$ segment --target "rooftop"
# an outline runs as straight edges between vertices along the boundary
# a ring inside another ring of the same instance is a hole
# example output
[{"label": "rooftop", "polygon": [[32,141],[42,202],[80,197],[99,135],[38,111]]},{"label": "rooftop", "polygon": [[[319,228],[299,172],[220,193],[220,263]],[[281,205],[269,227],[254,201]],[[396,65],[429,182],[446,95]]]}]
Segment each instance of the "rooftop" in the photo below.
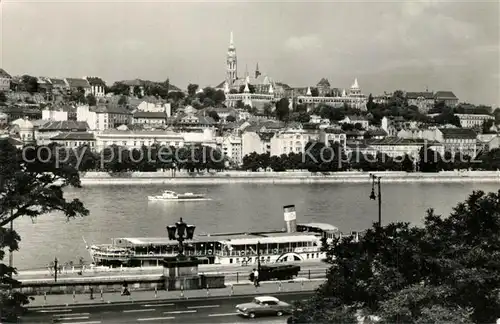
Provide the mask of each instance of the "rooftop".
[{"label": "rooftop", "polygon": [[438,99],[458,99],[452,91],[437,91],[435,94],[435,98]]},{"label": "rooftop", "polygon": [[83,132],[65,132],[57,135],[49,139],[52,140],[75,140],[90,141],[95,140],[94,134],[93,133]]},{"label": "rooftop", "polygon": [[412,145],[437,144],[437,142],[425,140],[426,139],[411,139],[395,137],[387,137],[383,139],[379,139],[369,140],[365,144],[372,145]]},{"label": "rooftop", "polygon": [[165,119],[167,116],[165,112],[154,112],[140,111],[136,111],[133,115],[134,118],[150,118],[161,119]]},{"label": "rooftop", "polygon": [[432,92],[407,92],[406,94],[406,98],[409,99],[416,99],[421,97],[425,99],[434,99],[434,93]]},{"label": "rooftop", "polygon": [[457,139],[475,139],[477,138],[477,134],[474,130],[470,129],[462,128],[439,128],[439,129],[443,135],[443,138],[446,139],[454,138]]},{"label": "rooftop", "polygon": [[87,122],[68,120],[66,121],[50,121],[42,125],[39,129],[40,131],[61,130],[68,130],[70,131],[74,129],[79,130],[85,131],[89,129]]},{"label": "rooftop", "polygon": [[4,78],[8,78],[10,79],[11,77],[4,69],[0,68],[0,77]]},{"label": "rooftop", "polygon": [[183,136],[177,133],[169,132],[162,130],[124,130],[112,129],[108,129],[101,132],[101,135],[125,135],[127,134],[141,136],[169,136],[177,138],[183,139]]},{"label": "rooftop", "polygon": [[86,88],[90,88],[90,84],[89,83],[86,79],[80,78],[65,78],[66,81],[71,88],[78,88],[80,87],[85,89]]}]

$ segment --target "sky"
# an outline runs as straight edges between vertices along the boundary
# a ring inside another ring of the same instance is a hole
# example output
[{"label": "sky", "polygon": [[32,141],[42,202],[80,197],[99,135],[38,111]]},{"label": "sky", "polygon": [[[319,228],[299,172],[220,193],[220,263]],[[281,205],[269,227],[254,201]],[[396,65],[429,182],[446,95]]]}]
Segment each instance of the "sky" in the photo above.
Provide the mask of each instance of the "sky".
[{"label": "sky", "polygon": [[216,86],[225,79],[225,64],[230,32],[233,31],[238,60],[238,75],[243,76],[247,67],[252,74],[257,62],[263,74],[292,86],[313,86],[325,76],[333,87],[349,88],[356,77],[364,94],[379,94],[399,89],[410,91],[452,90],[462,102],[500,107],[500,2],[496,0],[460,2],[428,1],[277,1],[172,1],[60,0],[44,1],[0,0],[0,66],[12,75],[28,74],[38,76],[61,77],[99,76],[109,83],[120,80],[137,78],[158,81],[170,79],[171,83],[184,88],[190,83],[206,86]]}]

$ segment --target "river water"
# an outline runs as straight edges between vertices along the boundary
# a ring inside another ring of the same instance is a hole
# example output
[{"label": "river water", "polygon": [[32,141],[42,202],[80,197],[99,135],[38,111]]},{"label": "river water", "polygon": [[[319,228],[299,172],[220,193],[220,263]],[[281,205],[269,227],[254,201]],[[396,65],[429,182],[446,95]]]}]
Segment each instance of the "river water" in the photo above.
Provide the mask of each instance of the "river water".
[{"label": "river water", "polygon": [[[181,217],[188,223],[196,225],[196,233],[203,233],[280,229],[284,227],[282,207],[289,204],[296,204],[297,222],[325,222],[336,226],[343,232],[365,229],[378,219],[377,202],[369,199],[371,186],[366,184],[250,184],[236,183],[232,184],[196,185],[175,185],[168,188],[160,185],[100,186],[89,186],[79,189],[68,188],[67,197],[79,197],[90,211],[90,216],[67,221],[60,213],[44,215],[33,221],[29,218],[17,219],[14,226],[21,236],[20,250],[14,253],[14,265],[20,270],[44,267],[56,257],[63,263],[70,261],[76,262],[81,256],[90,261],[82,236],[89,243],[109,243],[112,237],[166,236],[166,225],[171,225]],[[382,184],[383,201],[382,206],[383,224],[398,221],[407,221],[420,226],[427,209],[432,206],[439,214],[448,215],[456,204],[464,200],[473,190],[498,191],[498,184],[484,183],[440,184],[418,183]],[[206,193],[213,200],[190,202],[149,202],[146,196],[159,194],[163,189],[171,189],[180,192]]]}]

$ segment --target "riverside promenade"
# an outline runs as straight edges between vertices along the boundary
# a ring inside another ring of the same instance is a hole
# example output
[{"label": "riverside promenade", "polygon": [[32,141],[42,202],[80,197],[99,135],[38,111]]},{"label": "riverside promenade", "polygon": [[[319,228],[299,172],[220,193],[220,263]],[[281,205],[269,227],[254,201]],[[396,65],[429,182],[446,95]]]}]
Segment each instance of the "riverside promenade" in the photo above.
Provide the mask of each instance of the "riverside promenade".
[{"label": "riverside promenade", "polygon": [[295,278],[297,279],[286,281],[269,281],[261,282],[259,287],[254,287],[253,283],[248,281],[244,283],[227,282],[225,288],[212,289],[188,290],[183,291],[179,290],[171,291],[162,290],[150,291],[135,291],[130,287],[131,294],[128,296],[122,296],[119,292],[107,293],[102,294],[98,291],[93,293],[92,299],[90,293],[80,294],[69,294],[43,295],[31,296],[35,299],[29,303],[28,308],[37,310],[42,309],[57,308],[94,305],[95,306],[105,304],[123,304],[151,302],[155,302],[169,300],[174,300],[218,298],[223,298],[235,296],[249,296],[296,292],[311,292],[317,289],[326,279],[315,279]]},{"label": "riverside promenade", "polygon": [[[270,172],[257,172],[233,171],[189,173],[180,171],[174,174],[170,171],[162,172],[130,172],[118,173],[96,172],[85,172],[80,175],[82,185],[151,184],[214,184],[237,183],[285,183],[293,184],[308,183],[371,183],[370,172],[349,171],[341,172],[314,172],[300,171]],[[395,171],[373,172],[377,176],[383,177],[385,183],[462,183],[467,182],[500,183],[500,171],[444,171],[436,173],[404,172]]]}]

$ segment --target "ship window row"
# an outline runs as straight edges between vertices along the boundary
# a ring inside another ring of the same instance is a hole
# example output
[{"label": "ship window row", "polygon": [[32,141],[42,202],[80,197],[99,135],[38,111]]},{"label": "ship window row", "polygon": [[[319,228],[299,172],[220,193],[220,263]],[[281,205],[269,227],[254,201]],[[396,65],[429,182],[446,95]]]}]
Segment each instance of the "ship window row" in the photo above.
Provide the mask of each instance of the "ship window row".
[{"label": "ship window row", "polygon": [[[196,255],[194,256],[205,255],[232,256],[240,256],[257,255],[257,244],[245,245],[237,245],[229,247],[225,246],[218,242],[214,243],[203,243],[197,242],[195,243],[186,244],[184,253],[187,255]],[[317,243],[308,241],[306,242],[292,242],[286,243],[260,244],[260,254],[279,254],[291,252],[300,252],[304,250],[317,248]],[[158,246],[152,245],[150,246],[137,246],[132,248],[134,254],[139,255],[173,254],[177,253],[177,245],[160,245]]]}]

